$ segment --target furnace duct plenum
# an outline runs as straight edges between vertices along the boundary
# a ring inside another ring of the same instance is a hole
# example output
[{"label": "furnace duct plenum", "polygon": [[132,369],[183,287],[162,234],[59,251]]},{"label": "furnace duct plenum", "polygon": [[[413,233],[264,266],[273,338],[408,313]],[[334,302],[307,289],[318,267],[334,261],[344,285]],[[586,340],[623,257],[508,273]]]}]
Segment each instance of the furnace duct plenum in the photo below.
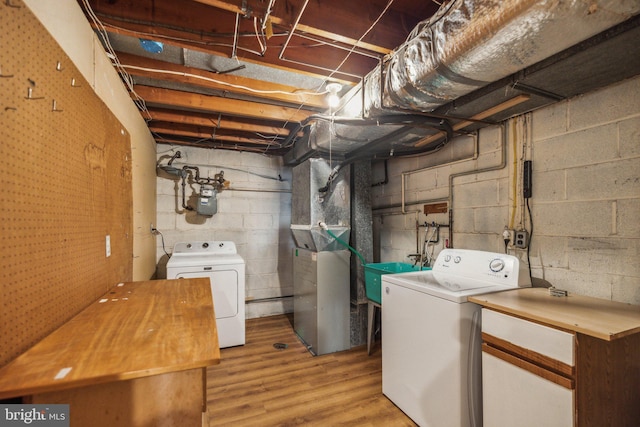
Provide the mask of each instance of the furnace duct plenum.
[{"label": "furnace duct plenum", "polygon": [[[336,113],[343,117],[357,117],[363,120],[373,120],[377,117],[414,112],[428,113],[454,100],[533,65],[628,19],[640,12],[640,0],[454,0],[444,3],[434,16],[416,26],[404,44],[399,47],[342,98],[342,102]],[[363,127],[350,125],[343,120],[341,123],[313,122],[307,147],[317,153],[331,152],[338,154],[394,152],[411,151],[414,143],[433,131],[408,124],[381,124]]]}]

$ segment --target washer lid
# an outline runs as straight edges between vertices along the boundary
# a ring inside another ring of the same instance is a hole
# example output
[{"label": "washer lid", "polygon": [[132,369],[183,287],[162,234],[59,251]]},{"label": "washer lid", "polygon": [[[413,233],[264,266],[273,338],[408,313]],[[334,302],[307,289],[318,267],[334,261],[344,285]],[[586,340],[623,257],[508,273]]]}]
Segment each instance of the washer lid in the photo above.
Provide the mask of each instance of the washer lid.
[{"label": "washer lid", "polygon": [[418,291],[457,302],[465,302],[469,296],[512,289],[522,286],[530,286],[530,280],[527,274],[521,274],[521,266],[517,257],[506,254],[460,249],[444,249],[439,254],[431,270],[387,275],[383,275],[381,279]]},{"label": "washer lid", "polygon": [[[414,272],[382,275],[382,283],[398,285],[409,289],[458,303],[466,302],[469,296],[506,290],[514,288],[498,284],[479,281],[452,282],[444,284],[435,279],[432,271],[420,271]],[[384,294],[383,297],[383,306],[384,304]]]}]

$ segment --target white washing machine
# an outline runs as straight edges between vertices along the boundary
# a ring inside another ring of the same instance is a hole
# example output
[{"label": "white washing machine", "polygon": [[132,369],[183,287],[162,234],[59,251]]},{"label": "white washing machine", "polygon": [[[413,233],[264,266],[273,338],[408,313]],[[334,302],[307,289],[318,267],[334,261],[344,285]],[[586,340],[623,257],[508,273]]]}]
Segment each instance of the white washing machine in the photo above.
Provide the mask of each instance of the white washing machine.
[{"label": "white washing machine", "polygon": [[439,255],[432,269],[427,271],[382,275],[382,392],[420,426],[437,427],[441,426],[482,427],[480,306],[467,301],[468,296],[530,286],[529,274],[521,273],[519,259],[510,255],[472,250],[444,249]]},{"label": "white washing machine", "polygon": [[205,277],[210,279],[220,348],[236,346],[245,344],[245,262],[238,253],[234,242],[228,241],[196,241],[177,243],[174,247],[173,253],[167,264],[167,278],[172,279]]}]

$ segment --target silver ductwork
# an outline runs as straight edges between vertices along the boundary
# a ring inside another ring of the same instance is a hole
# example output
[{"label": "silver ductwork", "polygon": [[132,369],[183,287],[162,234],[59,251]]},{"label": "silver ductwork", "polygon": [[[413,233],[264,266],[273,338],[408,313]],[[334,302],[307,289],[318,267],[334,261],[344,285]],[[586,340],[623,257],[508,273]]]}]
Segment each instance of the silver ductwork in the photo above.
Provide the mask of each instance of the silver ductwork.
[{"label": "silver ductwork", "polygon": [[[640,0],[453,0],[444,3],[436,14],[416,27],[405,42],[355,87],[344,96],[336,114],[342,118],[353,117],[369,120],[396,114],[405,114],[409,111],[428,113],[452,101],[533,65],[610,28],[640,13]],[[314,123],[308,147],[320,154],[330,152],[340,155],[358,151],[366,154],[368,147],[378,145],[372,152],[386,151],[388,155],[414,149],[415,142],[438,131],[445,131],[444,123],[422,123],[422,127],[405,124],[387,124],[385,120],[375,125],[364,127],[338,121],[321,120]]]},{"label": "silver ductwork", "polygon": [[320,222],[325,223],[330,231],[337,237],[345,242],[349,242],[351,212],[350,211],[350,199],[349,172],[348,168],[342,169],[333,168],[328,160],[317,158],[308,160],[293,168],[292,185],[292,208],[291,229],[297,247],[308,249],[316,252],[323,251],[346,250],[346,248],[319,226]]},{"label": "silver ductwork", "polygon": [[405,44],[397,49],[385,68],[385,83],[381,106],[378,88],[369,82],[379,79],[379,69],[370,74],[366,81],[370,104],[365,106],[366,115],[389,107],[423,111],[430,111],[443,104],[525,68],[622,22],[640,12],[640,2],[636,0],[456,0],[445,5],[432,18],[416,27]]}]

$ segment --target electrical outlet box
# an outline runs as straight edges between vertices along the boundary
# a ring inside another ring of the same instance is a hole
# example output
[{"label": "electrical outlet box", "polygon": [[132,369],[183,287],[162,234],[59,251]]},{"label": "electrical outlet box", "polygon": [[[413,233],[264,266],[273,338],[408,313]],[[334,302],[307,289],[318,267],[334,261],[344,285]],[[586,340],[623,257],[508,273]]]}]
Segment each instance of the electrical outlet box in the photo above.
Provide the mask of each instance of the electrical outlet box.
[{"label": "electrical outlet box", "polygon": [[521,249],[527,248],[527,247],[529,243],[529,236],[527,231],[525,230],[516,230],[514,234],[513,246],[517,248],[523,248]]}]

